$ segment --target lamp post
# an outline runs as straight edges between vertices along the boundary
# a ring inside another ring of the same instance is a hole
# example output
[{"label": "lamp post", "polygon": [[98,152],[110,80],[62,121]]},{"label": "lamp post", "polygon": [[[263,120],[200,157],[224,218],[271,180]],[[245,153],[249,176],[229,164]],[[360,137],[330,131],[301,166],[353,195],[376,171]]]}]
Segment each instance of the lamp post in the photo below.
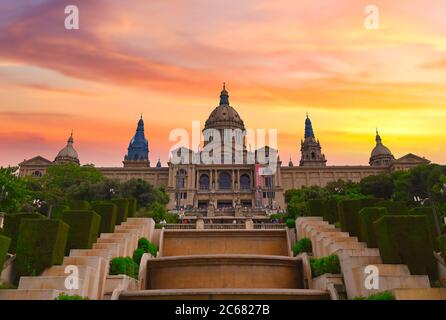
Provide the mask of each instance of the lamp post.
[{"label": "lamp post", "polygon": [[1,189],[0,196],[0,205],[2,204],[5,199],[6,201],[6,197],[7,198],[9,194],[7,190],[6,192],[6,188],[4,184]]},{"label": "lamp post", "polygon": [[414,201],[419,203],[424,206],[425,202],[428,201],[430,202],[432,210],[432,214],[434,219],[435,227],[437,235],[438,236],[442,235],[441,234],[441,230],[436,211],[435,205],[432,199],[431,200],[432,196],[430,198],[428,197],[424,199],[422,199],[418,196],[414,196]]}]

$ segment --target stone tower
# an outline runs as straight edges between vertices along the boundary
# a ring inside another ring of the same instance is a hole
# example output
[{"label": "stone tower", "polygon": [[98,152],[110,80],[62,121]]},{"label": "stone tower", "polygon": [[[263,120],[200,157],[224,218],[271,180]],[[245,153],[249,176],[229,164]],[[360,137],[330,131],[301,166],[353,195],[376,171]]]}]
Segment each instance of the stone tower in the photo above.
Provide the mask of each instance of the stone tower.
[{"label": "stone tower", "polygon": [[73,136],[73,131],[67,141],[67,145],[61,150],[59,152],[54,161],[55,164],[64,164],[69,163],[80,164],[77,151],[75,150],[73,145],[74,141]]},{"label": "stone tower", "polygon": [[319,141],[315,137],[310,118],[309,119],[308,114],[305,121],[305,134],[304,139],[301,143],[301,155],[300,166],[306,166],[319,167],[326,166],[326,161],[325,156],[321,151],[321,147]]},{"label": "stone tower", "polygon": [[376,145],[372,151],[369,163],[371,166],[380,167],[387,167],[391,165],[395,159],[391,152],[387,147],[382,144],[382,140],[378,132],[378,130],[376,130]]},{"label": "stone tower", "polygon": [[144,122],[141,114],[141,117],[138,123],[136,132],[134,136],[131,140],[128,147],[128,152],[123,161],[124,167],[150,167],[148,141],[145,137],[144,130]]}]

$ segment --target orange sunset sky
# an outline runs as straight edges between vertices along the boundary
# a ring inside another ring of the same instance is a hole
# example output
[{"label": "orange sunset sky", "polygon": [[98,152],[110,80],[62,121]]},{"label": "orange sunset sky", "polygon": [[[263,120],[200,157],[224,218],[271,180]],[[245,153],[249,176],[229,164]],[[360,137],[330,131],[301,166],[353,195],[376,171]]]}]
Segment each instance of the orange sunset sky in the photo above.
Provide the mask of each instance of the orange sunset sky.
[{"label": "orange sunset sky", "polygon": [[[446,129],[446,0],[387,0],[383,1],[339,0],[239,0],[124,0],[0,0],[0,165],[13,165],[37,155],[53,160],[73,129],[76,148],[82,163],[94,163],[98,166],[120,166],[141,113],[143,113],[152,164],[160,157],[164,166],[168,158],[168,151],[174,143],[168,140],[169,132],[175,128],[191,129],[191,120],[200,120],[202,125],[217,104],[222,82],[226,81],[231,103],[249,128],[277,128],[279,135],[278,145],[282,160],[287,163],[290,155],[296,165],[300,157],[300,140],[303,136],[305,113],[308,112],[329,164],[367,164],[378,127],[384,144],[398,157],[410,152],[440,163],[445,163]],[[78,5],[80,12],[80,30],[64,29],[64,7],[70,4]],[[371,3],[380,8],[380,30],[366,30],[364,8]]]}]

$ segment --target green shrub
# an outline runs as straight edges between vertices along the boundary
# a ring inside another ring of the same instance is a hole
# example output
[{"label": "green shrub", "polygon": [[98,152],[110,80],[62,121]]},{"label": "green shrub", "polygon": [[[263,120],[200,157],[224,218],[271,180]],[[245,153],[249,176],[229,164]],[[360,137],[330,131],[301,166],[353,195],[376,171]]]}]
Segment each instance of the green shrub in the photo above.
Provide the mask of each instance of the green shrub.
[{"label": "green shrub", "polygon": [[17,241],[16,264],[17,272],[19,276],[36,275],[40,274],[44,269],[53,265],[62,264],[69,231],[69,226],[60,220],[40,219],[23,219],[19,231],[19,236]]},{"label": "green shrub", "polygon": [[296,242],[296,243],[293,248],[294,257],[295,256],[303,252],[310,253],[312,252],[312,244],[310,239],[305,237]]},{"label": "green shrub", "polygon": [[110,265],[110,275],[127,275],[133,278],[138,279],[139,266],[132,258],[128,257],[116,257],[111,260]]},{"label": "green shrub", "polygon": [[129,203],[128,208],[128,217],[134,217],[136,216],[137,206],[137,200],[133,198],[129,198],[131,199],[128,199]]},{"label": "green shrub", "polygon": [[333,274],[340,274],[341,272],[339,259],[337,255],[334,254],[329,256],[317,259],[311,258],[310,259],[310,264],[313,277],[317,277],[324,274],[328,273]]},{"label": "green shrub", "polygon": [[308,216],[314,216],[323,217],[324,215],[325,209],[325,205],[326,201],[321,199],[311,199],[307,201],[307,212]]},{"label": "green shrub", "polygon": [[128,215],[129,201],[128,199],[113,199],[115,200],[111,200],[117,207],[117,211],[116,224],[119,225],[127,220]]},{"label": "green shrub", "polygon": [[135,250],[133,254],[133,260],[139,265],[140,265],[141,259],[144,253],[146,253],[144,249],[142,248],[139,248],[135,249]]},{"label": "green shrub", "polygon": [[390,215],[403,215],[407,214],[408,209],[405,202],[403,201],[378,201],[375,206],[378,207],[385,207]]},{"label": "green shrub", "polygon": [[148,239],[144,238],[140,238],[138,241],[138,248],[140,248],[144,250],[144,252],[149,253],[154,257],[156,257],[158,249],[158,248],[155,244],[151,243]]},{"label": "green shrub", "polygon": [[13,284],[8,283],[4,283],[0,282],[0,290],[11,290],[9,289],[13,290],[18,289],[16,288],[18,287]]},{"label": "green shrub", "polygon": [[309,216],[318,216],[323,217],[324,220],[332,224],[339,220],[338,209],[338,201],[334,199],[327,200],[317,199],[312,199],[307,201],[307,210]]},{"label": "green shrub", "polygon": [[92,205],[92,210],[98,214],[101,218],[100,228],[99,229],[99,233],[113,233],[115,228],[117,215],[117,206],[112,203],[98,202],[93,204]]},{"label": "green shrub", "polygon": [[383,263],[392,264],[407,264],[412,274],[425,275],[429,275],[431,279],[436,278],[436,266],[433,254],[433,246],[431,242],[431,234],[428,228],[427,218],[423,216],[397,215],[386,215],[374,222],[374,229]]},{"label": "green shrub", "polygon": [[438,238],[438,240],[439,248],[443,256],[443,258],[445,261],[446,263],[446,235],[443,235]]},{"label": "green shrub", "polygon": [[360,231],[359,212],[362,208],[375,206],[374,204],[379,200],[375,199],[371,199],[367,198],[365,199],[343,200],[339,201],[338,205],[339,215],[339,219],[341,226],[341,230],[345,232],[349,232],[350,236],[355,236],[360,238]]},{"label": "green shrub", "polygon": [[338,200],[332,199],[328,200],[327,200],[325,204],[325,209],[324,213],[323,218],[331,224],[333,224],[339,220],[338,207]]},{"label": "green shrub", "polygon": [[291,229],[291,228],[295,228],[295,220],[293,219],[287,219],[286,222],[286,226]]},{"label": "green shrub", "polygon": [[15,253],[17,245],[18,233],[20,225],[22,219],[46,219],[46,217],[40,214],[36,213],[18,213],[14,214],[5,214],[4,221],[4,235],[11,239],[10,248],[10,253]]},{"label": "green shrub", "polygon": [[51,207],[51,219],[62,219],[63,212],[69,210],[69,207],[65,205],[55,205]]},{"label": "green shrub", "polygon": [[360,297],[356,297],[352,300],[395,300],[395,298],[392,292],[388,291],[385,291],[377,293],[371,295],[367,297],[359,296]]},{"label": "green shrub", "polygon": [[79,295],[70,295],[63,293],[62,293],[54,300],[89,300],[89,298],[88,297],[84,297]]},{"label": "green shrub", "polygon": [[82,211],[86,210],[90,210],[90,204],[87,202],[89,201],[81,200],[71,200],[68,205],[70,210],[82,210]]},{"label": "green shrub", "polygon": [[430,230],[432,239],[432,243],[434,247],[434,249],[438,250],[438,248],[437,237],[438,237],[436,229],[435,219],[433,215],[433,212],[431,207],[417,207],[409,210],[408,213],[410,215],[422,215],[426,216],[429,230]]},{"label": "green shrub", "polygon": [[388,213],[386,208],[372,207],[367,207],[360,210],[359,214],[360,228],[361,241],[366,242],[369,248],[377,248],[378,246],[377,240],[375,234],[373,223],[377,220]]},{"label": "green shrub", "polygon": [[0,235],[0,275],[2,270],[10,245],[11,241],[11,239],[10,238],[2,235]]},{"label": "green shrub", "polygon": [[342,200],[338,203],[339,209],[339,217],[341,226],[341,230],[345,232],[349,232],[350,236],[358,236],[360,232],[359,227],[359,216],[358,214],[362,207],[361,200]]},{"label": "green shrub", "polygon": [[100,222],[101,224],[101,218],[98,214],[93,211],[80,211],[68,210],[70,211],[65,211],[62,217],[63,221],[67,223],[70,227],[70,230],[67,245],[67,254],[70,249],[91,249],[92,245],[96,242],[99,232]]}]

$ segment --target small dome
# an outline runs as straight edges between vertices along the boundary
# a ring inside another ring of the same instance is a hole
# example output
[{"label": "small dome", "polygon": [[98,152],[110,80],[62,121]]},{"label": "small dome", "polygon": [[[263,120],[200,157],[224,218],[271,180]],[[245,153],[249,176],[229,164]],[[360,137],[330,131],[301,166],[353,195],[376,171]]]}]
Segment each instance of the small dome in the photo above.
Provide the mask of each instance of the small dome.
[{"label": "small dome", "polygon": [[372,166],[379,166],[386,167],[391,165],[394,159],[394,157],[391,152],[387,147],[382,144],[382,141],[380,136],[377,130],[376,135],[376,145],[372,151],[369,163]]},{"label": "small dome", "polygon": [[67,141],[67,145],[61,150],[59,152],[54,161],[54,162],[59,163],[64,163],[73,162],[79,164],[78,154],[76,150],[74,149],[73,144],[74,140],[73,139],[73,135],[72,133]]},{"label": "small dome", "polygon": [[371,156],[372,157],[374,157],[382,155],[392,155],[391,151],[385,146],[381,144],[380,145],[376,145],[372,151]]},{"label": "small dome", "polygon": [[384,155],[392,155],[391,151],[385,146],[382,144],[382,140],[380,136],[377,131],[376,136],[376,145],[372,151],[371,156],[372,157],[374,157]]},{"label": "small dome", "polygon": [[227,128],[232,129],[237,129],[245,130],[244,123],[235,109],[229,105],[229,96],[224,84],[224,86],[220,96],[220,105],[215,108],[211,113],[205,124],[205,129],[211,128],[216,129],[223,129]]}]

